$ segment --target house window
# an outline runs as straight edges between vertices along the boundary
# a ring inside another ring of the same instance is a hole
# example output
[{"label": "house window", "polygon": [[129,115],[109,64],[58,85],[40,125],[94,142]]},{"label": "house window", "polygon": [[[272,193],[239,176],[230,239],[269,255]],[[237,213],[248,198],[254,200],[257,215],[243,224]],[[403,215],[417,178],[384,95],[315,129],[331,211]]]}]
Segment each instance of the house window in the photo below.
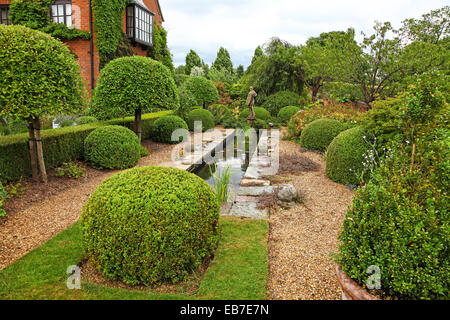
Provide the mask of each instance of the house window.
[{"label": "house window", "polygon": [[9,6],[7,5],[1,5],[0,8],[0,24],[10,25],[9,16]]},{"label": "house window", "polygon": [[55,23],[61,23],[65,24],[69,27],[71,27],[73,23],[72,18],[72,1],[70,0],[56,0],[53,5],[50,6],[50,12],[51,20]]},{"label": "house window", "polygon": [[127,8],[126,13],[126,27],[127,35],[134,41],[143,45],[147,46],[151,46],[153,43],[153,18],[154,14],[147,8],[145,6],[142,1],[137,0],[133,0]]}]

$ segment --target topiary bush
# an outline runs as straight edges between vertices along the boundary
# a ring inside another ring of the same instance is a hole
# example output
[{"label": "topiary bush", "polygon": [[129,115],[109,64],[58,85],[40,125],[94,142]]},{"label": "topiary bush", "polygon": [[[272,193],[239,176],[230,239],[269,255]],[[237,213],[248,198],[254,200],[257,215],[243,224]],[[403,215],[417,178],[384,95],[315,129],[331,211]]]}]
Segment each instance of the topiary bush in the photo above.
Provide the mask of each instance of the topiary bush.
[{"label": "topiary bush", "polygon": [[[265,109],[261,107],[254,107],[254,110],[256,118],[261,120],[268,121],[271,117],[270,113]],[[247,108],[240,112],[239,117],[244,120],[247,120],[250,114],[250,110]]]},{"label": "topiary bush", "polygon": [[205,258],[210,257],[217,246],[219,238],[219,204],[213,190],[205,181],[191,173],[173,168],[151,167],[142,167],[118,173],[102,183],[92,195],[84,207],[82,218],[83,242],[87,257],[109,280],[121,280],[128,284],[135,285],[142,284],[147,286],[164,282],[177,282],[183,280],[188,274],[197,269]]},{"label": "topiary bush", "polygon": [[435,130],[417,140],[417,163],[410,172],[411,154],[411,146],[403,142],[394,148],[394,153],[376,172],[366,186],[358,191],[354,199],[353,207],[348,211],[340,238],[340,252],[335,259],[347,274],[360,285],[364,287],[369,275],[366,271],[371,266],[376,266],[380,269],[381,283],[381,290],[376,292],[383,298],[390,297],[410,300],[425,299],[450,299],[449,287],[450,261],[449,257],[450,239],[448,204],[450,177],[450,136],[447,124],[442,123],[446,128]]},{"label": "topiary bush", "polygon": [[299,106],[300,102],[300,96],[294,92],[288,91],[281,91],[268,97],[263,104],[262,107],[269,111],[272,116],[276,117],[281,109],[287,106]]},{"label": "topiary bush", "polygon": [[214,85],[213,82],[203,77],[190,77],[182,84],[181,90],[187,90],[192,94],[196,101],[196,105],[202,105],[204,109],[210,104],[214,102],[219,102],[220,100],[219,94],[217,89]]},{"label": "topiary bush", "polygon": [[214,104],[209,107],[209,110],[213,115],[215,119],[216,124],[222,124],[223,121],[232,117],[232,115],[231,111],[226,105],[218,104]]},{"label": "topiary bush", "polygon": [[81,118],[76,120],[76,123],[79,125],[83,125],[85,124],[96,123],[100,121],[96,118],[91,116],[84,116]]},{"label": "topiary bush", "polygon": [[347,126],[338,121],[330,119],[321,119],[313,122],[308,125],[302,132],[300,139],[300,143],[302,147],[308,149],[316,151],[325,152],[330,144],[337,135],[348,128]]},{"label": "topiary bush", "polygon": [[207,110],[201,109],[197,109],[192,111],[188,114],[187,123],[189,130],[192,131],[194,130],[195,122],[197,121],[201,121],[202,123],[202,131],[206,131],[215,127],[215,122],[213,114]]},{"label": "topiary bush", "polygon": [[173,144],[178,143],[182,141],[182,137],[180,137],[178,141],[173,141],[172,136],[173,132],[178,129],[183,129],[188,130],[188,127],[185,121],[181,118],[177,116],[165,116],[155,121],[153,128],[153,140],[159,142]]},{"label": "topiary bush", "polygon": [[85,160],[93,167],[97,169],[124,169],[133,167],[137,165],[141,154],[141,150],[138,137],[130,130],[121,126],[105,126],[94,130],[86,139],[84,143],[84,150]]},{"label": "topiary bush", "polygon": [[280,120],[282,124],[287,125],[292,116],[296,114],[301,110],[300,107],[294,106],[286,106],[279,110],[278,116],[279,122]]},{"label": "topiary bush", "polygon": [[341,133],[332,141],[327,150],[326,155],[326,174],[333,181],[347,185],[359,185],[365,178],[360,176],[365,172],[363,163],[365,159],[364,156],[370,147],[364,138],[366,134],[365,130],[361,127],[355,127]]}]

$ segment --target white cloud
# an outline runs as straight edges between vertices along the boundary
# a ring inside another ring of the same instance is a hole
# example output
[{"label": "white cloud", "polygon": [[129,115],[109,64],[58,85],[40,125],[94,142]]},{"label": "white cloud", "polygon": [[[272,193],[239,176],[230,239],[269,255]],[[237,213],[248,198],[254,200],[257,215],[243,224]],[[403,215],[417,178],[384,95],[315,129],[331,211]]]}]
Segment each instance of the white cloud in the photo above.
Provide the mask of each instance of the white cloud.
[{"label": "white cloud", "polygon": [[294,44],[304,43],[309,37],[318,35],[322,32],[337,30],[345,30],[351,26],[358,32],[363,31],[369,34],[375,21],[391,21],[395,27],[399,27],[402,20],[412,17],[419,17],[423,14],[448,4],[445,0],[410,1],[406,0],[380,0],[376,1],[344,0],[335,1],[331,0],[314,1],[296,0],[209,0],[193,0],[189,1],[175,0],[160,0],[165,20],[164,25],[168,32],[168,38],[169,46],[174,56],[175,65],[184,64],[185,56],[193,48],[209,65],[213,62],[220,46],[228,48],[235,66],[242,64],[246,66],[250,63],[255,48],[264,43],[273,36],[277,36]]}]

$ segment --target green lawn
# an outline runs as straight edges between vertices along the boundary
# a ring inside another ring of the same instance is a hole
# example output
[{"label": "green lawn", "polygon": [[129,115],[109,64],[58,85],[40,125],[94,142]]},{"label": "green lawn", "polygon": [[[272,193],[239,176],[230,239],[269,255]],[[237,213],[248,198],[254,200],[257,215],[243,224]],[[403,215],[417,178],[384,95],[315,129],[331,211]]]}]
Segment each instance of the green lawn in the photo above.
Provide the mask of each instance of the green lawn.
[{"label": "green lawn", "polygon": [[268,226],[267,221],[245,220],[229,217],[222,217],[220,221],[222,238],[214,260],[211,263],[209,268],[202,278],[199,289],[192,293],[181,292],[177,294],[164,294],[152,292],[150,289],[133,291],[106,287],[94,284],[83,282],[81,290],[69,290],[66,286],[66,281],[69,275],[65,273],[69,266],[78,264],[83,258],[80,227],[79,223],[68,229],[0,272],[0,299],[26,299],[50,300],[59,299],[76,299],[95,300],[99,299],[130,300],[210,299],[239,300],[260,300],[266,298],[266,284],[268,272],[267,245]]}]

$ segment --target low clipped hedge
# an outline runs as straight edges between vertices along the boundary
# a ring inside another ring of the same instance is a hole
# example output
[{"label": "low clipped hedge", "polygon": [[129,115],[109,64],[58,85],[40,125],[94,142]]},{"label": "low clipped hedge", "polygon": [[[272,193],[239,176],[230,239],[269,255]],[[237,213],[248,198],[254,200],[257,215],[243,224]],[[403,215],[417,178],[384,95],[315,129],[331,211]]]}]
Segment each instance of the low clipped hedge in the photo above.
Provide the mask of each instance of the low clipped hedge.
[{"label": "low clipped hedge", "polygon": [[139,140],[136,134],[127,128],[120,126],[105,126],[96,129],[87,137],[84,143],[84,151],[85,159],[89,165],[97,169],[124,169],[136,166],[141,156],[141,150]]},{"label": "low clipped hedge", "polygon": [[194,130],[195,122],[197,121],[201,121],[202,123],[202,131],[207,131],[205,130],[213,129],[215,126],[215,120],[213,114],[207,110],[201,109],[197,109],[192,111],[188,114],[187,123],[189,130],[192,131]]},{"label": "low clipped hedge", "polygon": [[96,118],[91,116],[84,116],[81,118],[76,120],[76,122],[78,125],[82,125],[87,124],[99,122],[100,121]]},{"label": "low clipped hedge", "polygon": [[300,143],[302,147],[308,149],[316,151],[325,152],[330,144],[337,135],[348,128],[347,126],[336,120],[328,119],[322,119],[311,122],[303,131],[300,138]]},{"label": "low clipped hedge", "polygon": [[128,170],[118,173],[102,183],[92,195],[84,207],[82,218],[83,242],[87,257],[91,263],[95,266],[110,280],[119,280],[132,285],[142,284],[147,286],[164,282],[177,282],[182,280],[202,264],[203,259],[210,257],[217,246],[219,238],[219,204],[211,187],[200,178],[188,172],[172,168],[152,167],[143,167]]},{"label": "low clipped hedge", "polygon": [[[84,140],[93,130],[106,125],[120,125],[134,130],[134,117],[128,117],[123,119],[118,119],[102,122],[56,129],[42,130],[42,134],[44,157],[47,170],[60,166],[65,162],[84,159]],[[21,177],[26,177],[31,176],[31,168],[28,147],[28,133],[0,137],[0,180],[16,181]],[[164,111],[155,113],[142,115],[143,139],[149,139],[152,135],[152,129],[154,121],[159,118],[166,115],[171,114],[171,111]]]},{"label": "low clipped hedge", "polygon": [[364,138],[365,134],[365,130],[361,127],[355,127],[341,133],[332,141],[327,150],[326,157],[326,173],[329,178],[334,181],[346,185],[359,185],[361,182],[361,176],[364,171],[364,154],[368,151],[369,147]]},{"label": "low clipped hedge", "polygon": [[287,125],[290,119],[301,110],[299,107],[295,106],[286,106],[288,107],[284,107],[279,111],[278,116],[278,118],[282,124]]},{"label": "low clipped hedge", "polygon": [[162,117],[155,121],[153,128],[153,140],[159,142],[167,143],[172,144],[178,143],[182,141],[182,137],[180,137],[178,141],[172,141],[172,133],[178,129],[183,129],[188,130],[188,127],[185,121],[181,118],[177,116],[166,116]]},{"label": "low clipped hedge", "polygon": [[[267,121],[269,120],[271,116],[269,112],[265,109],[261,107],[254,107],[254,110],[256,119]],[[250,114],[250,110],[247,108],[240,112],[239,117],[244,120],[247,120]]]}]

